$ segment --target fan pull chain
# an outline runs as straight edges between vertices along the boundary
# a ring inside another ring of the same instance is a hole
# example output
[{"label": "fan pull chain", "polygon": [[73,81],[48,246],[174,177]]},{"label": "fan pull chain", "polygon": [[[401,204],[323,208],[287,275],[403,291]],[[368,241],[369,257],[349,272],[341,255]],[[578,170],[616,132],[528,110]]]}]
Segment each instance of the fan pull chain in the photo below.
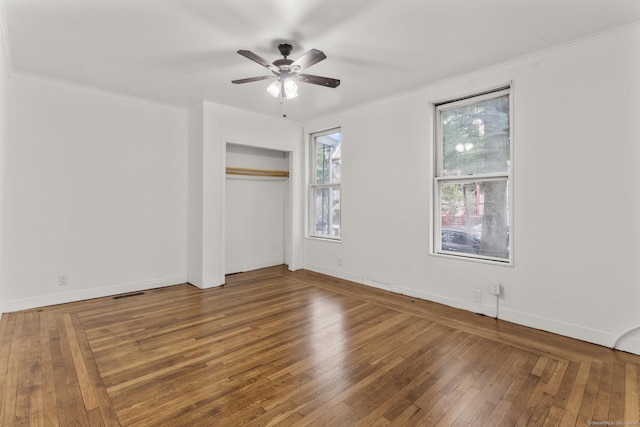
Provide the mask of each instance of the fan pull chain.
[{"label": "fan pull chain", "polygon": [[286,112],[286,97],[284,94],[284,89],[282,92],[282,95],[280,103],[282,106],[282,117],[285,118],[287,117]]}]

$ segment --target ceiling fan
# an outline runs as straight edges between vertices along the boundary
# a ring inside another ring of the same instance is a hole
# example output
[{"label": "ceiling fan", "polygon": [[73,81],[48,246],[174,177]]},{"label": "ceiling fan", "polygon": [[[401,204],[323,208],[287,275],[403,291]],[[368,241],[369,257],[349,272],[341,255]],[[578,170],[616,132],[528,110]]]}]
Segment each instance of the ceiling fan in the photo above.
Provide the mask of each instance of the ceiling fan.
[{"label": "ceiling fan", "polygon": [[288,59],[292,49],[291,45],[286,43],[282,43],[277,46],[284,59],[278,59],[271,63],[253,52],[246,50],[238,50],[237,53],[263,66],[271,71],[274,75],[263,76],[234,80],[231,82],[235,84],[240,84],[270,79],[277,79],[266,90],[275,97],[281,96],[283,100],[298,97],[296,81],[334,88],[340,85],[340,80],[331,78],[301,73],[307,68],[325,59],[326,55],[322,51],[315,49],[310,50],[297,60]]}]

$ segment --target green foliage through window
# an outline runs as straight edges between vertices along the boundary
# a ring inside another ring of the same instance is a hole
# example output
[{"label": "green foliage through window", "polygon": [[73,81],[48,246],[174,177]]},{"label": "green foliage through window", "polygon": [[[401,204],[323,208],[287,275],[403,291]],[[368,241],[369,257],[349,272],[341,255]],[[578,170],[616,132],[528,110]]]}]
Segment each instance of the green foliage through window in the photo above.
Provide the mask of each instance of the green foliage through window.
[{"label": "green foliage through window", "polygon": [[436,184],[436,235],[434,241],[434,250],[438,253],[499,261],[511,261],[509,197],[511,165],[510,89],[501,90],[454,102],[437,105],[437,164],[435,180]]},{"label": "green foliage through window", "polygon": [[342,135],[339,129],[316,133],[311,135],[312,169],[310,187],[310,235],[316,237],[324,237],[336,239],[341,236],[341,163],[342,159],[341,142]]}]

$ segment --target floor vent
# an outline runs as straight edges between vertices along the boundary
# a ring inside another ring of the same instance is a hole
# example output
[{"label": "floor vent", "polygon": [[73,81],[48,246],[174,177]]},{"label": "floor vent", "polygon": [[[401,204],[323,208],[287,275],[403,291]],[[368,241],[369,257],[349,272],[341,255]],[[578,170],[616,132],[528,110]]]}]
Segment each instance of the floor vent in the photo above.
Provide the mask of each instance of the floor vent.
[{"label": "floor vent", "polygon": [[146,294],[143,292],[135,292],[133,293],[125,294],[114,296],[113,295],[113,299],[118,299],[130,297],[142,295]]}]

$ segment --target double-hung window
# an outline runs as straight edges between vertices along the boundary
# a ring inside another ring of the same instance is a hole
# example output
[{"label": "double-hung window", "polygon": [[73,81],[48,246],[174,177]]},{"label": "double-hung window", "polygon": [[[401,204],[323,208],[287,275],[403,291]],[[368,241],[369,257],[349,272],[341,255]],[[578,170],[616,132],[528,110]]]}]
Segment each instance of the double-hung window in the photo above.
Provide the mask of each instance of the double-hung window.
[{"label": "double-hung window", "polygon": [[434,228],[433,251],[438,254],[486,260],[502,263],[510,263],[512,258],[510,247],[510,226],[513,218],[509,208],[511,197],[511,92],[509,86],[462,99],[436,104],[436,141],[434,189]]},{"label": "double-hung window", "polygon": [[341,235],[341,130],[337,128],[321,132],[310,134],[310,160],[311,166],[309,196],[310,201],[309,230],[309,236],[339,240]]}]

